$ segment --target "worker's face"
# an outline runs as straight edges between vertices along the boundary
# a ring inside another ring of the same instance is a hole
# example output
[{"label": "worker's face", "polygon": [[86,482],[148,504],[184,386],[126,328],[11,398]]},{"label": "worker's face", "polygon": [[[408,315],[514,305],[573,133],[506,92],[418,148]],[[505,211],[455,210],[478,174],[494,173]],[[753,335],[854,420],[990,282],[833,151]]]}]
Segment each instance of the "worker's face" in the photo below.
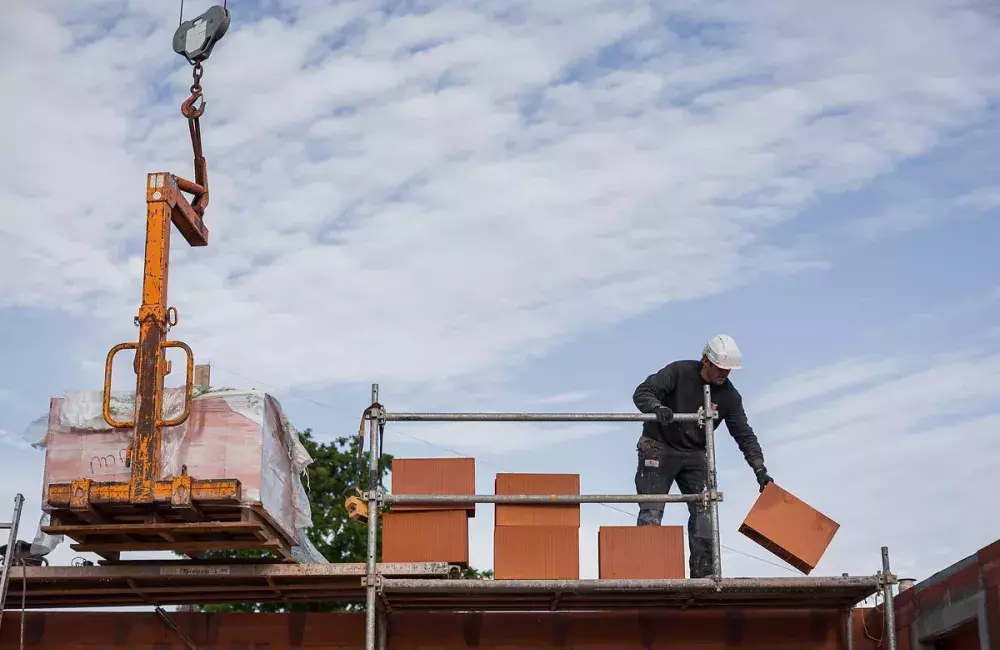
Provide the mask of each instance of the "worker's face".
[{"label": "worker's face", "polygon": [[726,381],[730,372],[729,370],[720,368],[711,363],[707,358],[702,358],[702,376],[705,381],[711,384],[718,385],[723,385]]}]

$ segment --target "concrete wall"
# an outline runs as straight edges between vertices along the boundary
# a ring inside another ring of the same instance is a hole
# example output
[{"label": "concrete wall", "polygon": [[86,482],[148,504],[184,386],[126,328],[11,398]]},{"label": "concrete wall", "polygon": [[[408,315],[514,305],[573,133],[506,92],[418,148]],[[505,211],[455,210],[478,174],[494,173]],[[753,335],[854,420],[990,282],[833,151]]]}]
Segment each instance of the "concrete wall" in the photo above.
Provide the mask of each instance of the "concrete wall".
[{"label": "concrete wall", "polygon": [[[389,647],[395,650],[478,648],[482,650],[510,650],[514,648],[584,648],[591,650],[667,649],[672,650],[841,650],[844,646],[844,618],[836,613],[780,612],[731,612],[670,611],[653,613],[458,614],[395,614],[390,625]],[[171,616],[200,650],[362,650],[364,643],[362,614],[202,614],[176,613]],[[117,647],[132,650],[186,650],[181,638],[153,613],[73,612],[27,612],[24,647],[50,650],[110,650]],[[18,649],[19,613],[7,611],[0,629],[0,650]]]}]

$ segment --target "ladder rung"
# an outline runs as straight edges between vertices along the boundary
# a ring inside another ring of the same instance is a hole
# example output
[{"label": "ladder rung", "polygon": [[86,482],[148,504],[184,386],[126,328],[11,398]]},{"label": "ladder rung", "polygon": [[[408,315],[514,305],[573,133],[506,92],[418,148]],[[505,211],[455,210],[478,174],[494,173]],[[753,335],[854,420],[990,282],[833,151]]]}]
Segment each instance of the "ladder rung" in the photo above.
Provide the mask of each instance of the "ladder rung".
[{"label": "ladder rung", "polygon": [[6,529],[10,529],[14,526],[13,525],[12,523],[4,523],[0,522],[0,530]]}]

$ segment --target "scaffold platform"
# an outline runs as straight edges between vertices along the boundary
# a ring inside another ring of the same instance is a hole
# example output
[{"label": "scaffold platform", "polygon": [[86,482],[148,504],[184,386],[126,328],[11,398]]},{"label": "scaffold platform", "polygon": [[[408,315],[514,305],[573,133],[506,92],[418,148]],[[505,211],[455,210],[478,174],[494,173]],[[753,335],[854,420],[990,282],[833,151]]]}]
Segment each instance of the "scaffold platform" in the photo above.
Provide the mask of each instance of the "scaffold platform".
[{"label": "scaffold platform", "polygon": [[[380,563],[380,601],[387,611],[564,611],[667,608],[848,609],[881,589],[879,577],[674,579],[654,580],[499,580],[454,578],[459,568],[445,563]],[[246,602],[282,603],[323,600],[364,603],[366,595],[364,563],[302,565],[274,563],[218,563],[191,561],[165,561],[74,567],[11,567],[6,607],[19,609],[23,594],[28,609],[80,607],[171,605]]]}]

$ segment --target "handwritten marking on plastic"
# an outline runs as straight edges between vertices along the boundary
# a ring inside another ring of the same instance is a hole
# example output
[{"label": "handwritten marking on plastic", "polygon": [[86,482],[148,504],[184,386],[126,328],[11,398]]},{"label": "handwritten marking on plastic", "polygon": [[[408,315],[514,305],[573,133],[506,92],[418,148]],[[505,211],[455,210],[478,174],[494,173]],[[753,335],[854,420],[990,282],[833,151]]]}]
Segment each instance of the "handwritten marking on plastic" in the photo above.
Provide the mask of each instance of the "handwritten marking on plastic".
[{"label": "handwritten marking on plastic", "polygon": [[91,473],[96,474],[98,469],[116,468],[119,461],[124,468],[126,456],[126,449],[119,449],[117,457],[113,454],[101,456],[96,455],[91,458],[90,465]]}]

